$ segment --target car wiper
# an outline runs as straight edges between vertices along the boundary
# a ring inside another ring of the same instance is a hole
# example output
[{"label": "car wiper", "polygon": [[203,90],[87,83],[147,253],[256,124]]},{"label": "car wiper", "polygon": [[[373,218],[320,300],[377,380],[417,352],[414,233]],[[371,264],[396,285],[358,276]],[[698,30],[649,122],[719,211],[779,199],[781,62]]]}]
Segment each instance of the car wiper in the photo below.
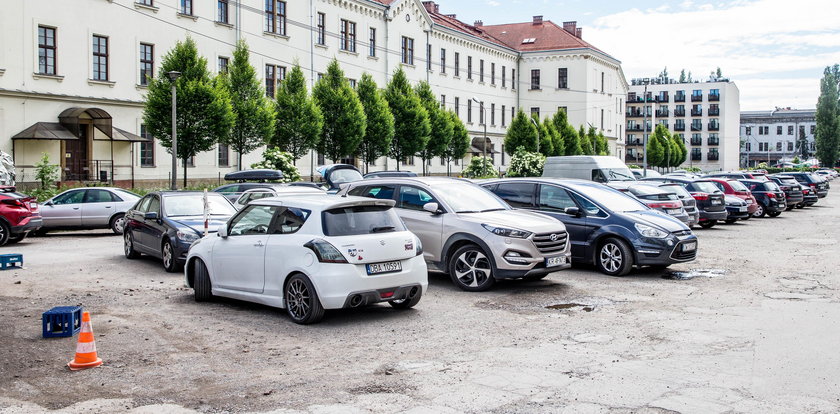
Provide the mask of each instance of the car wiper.
[{"label": "car wiper", "polygon": [[506,209],[502,208],[494,208],[492,209],[488,209],[479,211],[479,213],[489,212],[496,211],[502,211]]},{"label": "car wiper", "polygon": [[370,233],[389,232],[394,230],[396,226],[379,226],[381,227],[376,227],[372,228]]},{"label": "car wiper", "polygon": [[458,211],[455,213],[479,213],[479,211],[469,210],[466,210],[462,211]]}]

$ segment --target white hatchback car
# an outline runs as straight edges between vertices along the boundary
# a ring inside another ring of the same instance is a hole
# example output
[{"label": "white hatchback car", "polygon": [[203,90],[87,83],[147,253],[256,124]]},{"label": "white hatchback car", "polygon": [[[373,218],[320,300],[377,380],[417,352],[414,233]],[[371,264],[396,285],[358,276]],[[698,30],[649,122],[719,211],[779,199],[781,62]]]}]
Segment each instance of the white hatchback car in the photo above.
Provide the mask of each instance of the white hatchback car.
[{"label": "white hatchback car", "polygon": [[323,317],[324,310],[355,307],[386,301],[395,308],[409,308],[416,305],[428,287],[427,269],[419,239],[407,230],[393,208],[394,201],[355,197],[342,197],[323,195],[290,195],[283,198],[266,198],[253,201],[234,216],[214,235],[207,236],[194,243],[190,249],[185,268],[186,284],[194,289],[196,301],[209,300],[215,295],[264,304],[285,309],[293,321],[300,324],[316,323]]}]

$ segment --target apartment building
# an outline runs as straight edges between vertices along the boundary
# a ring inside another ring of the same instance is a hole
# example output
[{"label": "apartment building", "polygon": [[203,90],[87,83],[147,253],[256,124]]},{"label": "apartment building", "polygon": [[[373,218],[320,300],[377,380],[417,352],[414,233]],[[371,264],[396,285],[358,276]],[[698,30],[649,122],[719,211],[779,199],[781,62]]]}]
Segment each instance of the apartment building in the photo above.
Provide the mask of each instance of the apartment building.
[{"label": "apartment building", "polygon": [[735,123],[740,116],[739,91],[735,83],[725,79],[713,79],[703,82],[679,82],[673,79],[659,77],[633,79],[628,93],[626,113],[626,162],[641,165],[644,158],[644,138],[649,135],[655,126],[661,124],[667,127],[671,133],[683,140],[688,150],[685,166],[697,167],[704,171],[733,170],[739,167],[739,123]]},{"label": "apartment building", "polygon": [[796,156],[803,162],[812,157],[815,152],[816,109],[801,110],[788,108],[760,111],[745,111],[740,113],[741,166],[752,167],[763,161],[771,165],[783,162],[791,162]]},{"label": "apartment building", "polygon": [[[178,0],[78,0],[71,2],[32,0],[9,3],[0,19],[0,147],[14,156],[20,182],[34,182],[34,165],[44,153],[61,166],[62,180],[134,182],[166,182],[170,173],[170,154],[144,128],[142,116],[148,76],[157,77],[161,61],[176,41],[192,37],[213,72],[226,70],[237,40],[246,39],[251,51],[250,61],[263,79],[267,95],[272,97],[278,83],[295,62],[301,66],[312,87],[332,59],[337,59],[352,85],[366,72],[383,88],[396,68],[401,67],[412,82],[428,81],[444,107],[454,110],[466,124],[473,143],[466,159],[453,161],[452,172],[458,173],[471,156],[487,152],[502,171],[510,161],[503,146],[503,137],[516,109],[539,113],[542,118],[564,109],[574,125],[595,126],[611,139],[612,154],[623,155],[624,97],[629,89],[618,60],[582,40],[582,31],[573,21],[559,25],[537,16],[531,22],[489,26],[463,23],[454,15],[441,13],[439,4],[414,0],[313,0],[304,4],[275,0],[210,1]],[[188,161],[188,178],[214,179],[238,168],[231,150],[221,145]],[[335,162],[360,163],[354,157],[330,161],[314,152],[296,162],[304,177],[320,165]],[[401,168],[421,171],[420,157],[402,159]],[[395,160],[382,157],[370,170],[395,169]],[[443,174],[449,169],[441,159],[432,159],[428,171]],[[261,159],[261,149],[242,157],[244,168]]]}]

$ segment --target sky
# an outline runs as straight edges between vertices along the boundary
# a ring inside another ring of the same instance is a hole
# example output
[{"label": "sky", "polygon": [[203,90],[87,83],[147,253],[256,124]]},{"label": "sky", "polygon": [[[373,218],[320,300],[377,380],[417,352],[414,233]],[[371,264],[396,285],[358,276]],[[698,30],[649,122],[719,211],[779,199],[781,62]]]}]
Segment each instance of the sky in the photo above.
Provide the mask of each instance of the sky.
[{"label": "sky", "polygon": [[840,63],[840,0],[799,0],[669,1],[641,0],[628,1],[576,0],[436,0],[443,14],[456,14],[458,19],[470,24],[481,19],[485,25],[531,21],[534,15],[543,15],[545,19],[560,24],[564,21],[577,21],[577,27],[583,27],[583,39],[621,61],[628,84],[632,78],[655,77],[666,68],[670,77],[678,77],[682,69],[691,73],[694,80],[705,80],[720,66],[723,75],[733,81],[739,87],[741,110],[771,110],[776,107],[804,109],[815,109],[819,93],[819,84],[825,67]]}]

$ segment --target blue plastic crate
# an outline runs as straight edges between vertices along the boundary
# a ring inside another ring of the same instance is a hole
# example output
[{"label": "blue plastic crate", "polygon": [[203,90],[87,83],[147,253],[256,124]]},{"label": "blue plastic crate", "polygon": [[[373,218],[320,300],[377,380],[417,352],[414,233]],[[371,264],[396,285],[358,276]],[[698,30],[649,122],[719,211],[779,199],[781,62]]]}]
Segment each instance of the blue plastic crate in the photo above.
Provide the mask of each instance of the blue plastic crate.
[{"label": "blue plastic crate", "polygon": [[0,270],[4,270],[12,268],[22,268],[23,264],[23,258],[22,254],[0,254]]},{"label": "blue plastic crate", "polygon": [[59,307],[55,307],[42,314],[43,338],[58,337],[71,337],[78,333],[81,327],[82,307],[78,306],[63,306]]}]

